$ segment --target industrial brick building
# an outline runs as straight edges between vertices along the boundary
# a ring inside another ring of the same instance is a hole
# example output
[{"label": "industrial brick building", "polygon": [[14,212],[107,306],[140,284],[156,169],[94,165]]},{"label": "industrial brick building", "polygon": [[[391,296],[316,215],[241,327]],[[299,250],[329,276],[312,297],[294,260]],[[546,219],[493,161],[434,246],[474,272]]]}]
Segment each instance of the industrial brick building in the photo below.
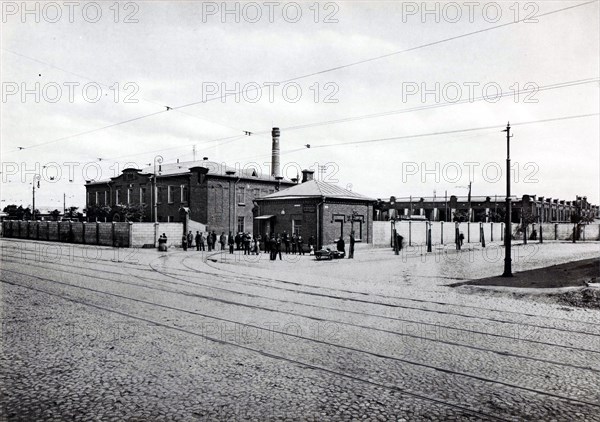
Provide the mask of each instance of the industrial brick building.
[{"label": "industrial brick building", "polygon": [[[100,207],[112,207],[116,205],[133,206],[143,209],[143,221],[168,222],[180,222],[186,218],[186,212],[190,219],[206,225],[207,229],[219,233],[228,232],[252,231],[255,202],[257,198],[272,194],[281,189],[296,185],[295,180],[290,181],[279,176],[279,129],[273,128],[273,145],[272,174],[262,174],[258,168],[235,168],[206,159],[188,162],[161,164],[143,169],[127,168],[118,176],[104,181],[87,181],[86,186],[86,208],[89,219],[94,219],[94,210]],[[124,216],[115,216],[115,220],[124,220]]]},{"label": "industrial brick building", "polygon": [[302,183],[257,199],[257,212],[255,217],[254,232],[269,236],[273,233],[281,234],[285,231],[290,234],[295,233],[301,235],[305,243],[313,237],[318,248],[330,244],[341,237],[348,243],[350,232],[354,229],[356,242],[371,243],[373,234],[373,205],[375,200],[331,184],[313,179],[313,171],[304,169]]},{"label": "industrial brick building", "polygon": [[[435,221],[455,221],[456,213],[464,215],[469,222],[480,222],[503,221],[506,204],[504,196],[466,196],[458,197],[453,195],[449,197],[442,196],[434,197],[391,197],[389,201],[378,201],[375,207],[375,220],[404,219],[409,219]],[[571,223],[574,216],[600,218],[600,208],[587,202],[587,197],[578,197],[571,201],[540,197],[533,195],[524,195],[521,197],[511,196],[511,222],[520,223],[524,213],[528,214],[543,222],[551,223]]]}]

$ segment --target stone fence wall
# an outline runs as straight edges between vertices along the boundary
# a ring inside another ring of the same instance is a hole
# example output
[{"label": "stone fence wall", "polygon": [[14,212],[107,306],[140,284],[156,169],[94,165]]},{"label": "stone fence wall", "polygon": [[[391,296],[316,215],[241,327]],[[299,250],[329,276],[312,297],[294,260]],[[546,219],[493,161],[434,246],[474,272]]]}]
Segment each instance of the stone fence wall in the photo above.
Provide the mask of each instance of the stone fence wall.
[{"label": "stone fence wall", "polygon": [[[432,245],[455,243],[456,229],[464,235],[464,243],[482,243],[481,234],[486,242],[500,242],[504,240],[504,223],[475,223],[431,222],[431,233]],[[600,224],[579,225],[577,229],[574,224],[564,223],[543,223],[541,229],[539,224],[533,224],[527,228],[527,238],[531,240],[533,231],[535,230],[535,236],[538,242],[542,234],[544,240],[552,241],[557,240],[568,241],[573,239],[574,228],[579,231],[576,235],[576,241],[600,241]],[[405,244],[426,244],[428,223],[424,221],[396,221],[395,226],[398,233],[403,236]],[[392,225],[390,221],[373,221],[374,240],[373,245],[377,247],[390,247],[391,241]],[[512,227],[513,238],[518,241],[523,239],[523,233],[518,231],[519,225],[513,222]]]}]

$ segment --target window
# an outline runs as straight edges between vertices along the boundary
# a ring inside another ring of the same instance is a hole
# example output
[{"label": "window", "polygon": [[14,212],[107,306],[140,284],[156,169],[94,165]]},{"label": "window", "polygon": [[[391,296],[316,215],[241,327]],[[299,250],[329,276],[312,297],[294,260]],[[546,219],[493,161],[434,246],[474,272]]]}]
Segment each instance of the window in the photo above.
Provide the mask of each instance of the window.
[{"label": "window", "polygon": [[253,190],[253,194],[254,198],[257,198],[261,196],[260,191],[260,189],[256,188],[254,189]]},{"label": "window", "polygon": [[120,203],[120,190],[118,189],[116,189],[115,194],[115,204],[119,205]]},{"label": "window", "polygon": [[145,198],[146,196],[146,188],[144,187],[140,187],[140,204],[145,204],[146,202]]},{"label": "window", "polygon": [[245,203],[245,187],[243,186],[239,186],[237,192],[237,202],[238,204],[242,204]]},{"label": "window", "polygon": [[87,204],[88,206],[91,205],[90,201],[91,193],[89,192],[87,192]]},{"label": "window", "polygon": [[353,227],[355,232],[355,240],[358,241],[362,241],[363,235],[363,221],[354,221]]},{"label": "window", "polygon": [[127,203],[128,205],[131,204],[132,200],[133,189],[129,188],[127,190]]},{"label": "window", "polygon": [[301,219],[295,219],[293,220],[292,221],[292,233],[297,235],[301,235],[302,221]]},{"label": "window", "polygon": [[95,205],[99,205],[99,192],[95,192]]},{"label": "window", "polygon": [[187,191],[188,191],[186,186],[185,185],[181,185],[180,188],[180,202],[183,203],[187,202],[188,201],[187,196],[188,196]]},{"label": "window", "polygon": [[105,206],[108,205],[108,191],[104,191],[104,204]]},{"label": "window", "polygon": [[244,226],[245,219],[243,216],[239,216],[237,219],[237,231],[240,232],[244,232],[245,230],[245,224]]},{"label": "window", "polygon": [[171,204],[173,203],[173,186],[168,186],[167,189],[168,203]]},{"label": "window", "polygon": [[157,187],[156,190],[156,195],[157,195],[156,199],[156,203],[159,204],[163,201],[161,201],[162,195],[162,187]]}]

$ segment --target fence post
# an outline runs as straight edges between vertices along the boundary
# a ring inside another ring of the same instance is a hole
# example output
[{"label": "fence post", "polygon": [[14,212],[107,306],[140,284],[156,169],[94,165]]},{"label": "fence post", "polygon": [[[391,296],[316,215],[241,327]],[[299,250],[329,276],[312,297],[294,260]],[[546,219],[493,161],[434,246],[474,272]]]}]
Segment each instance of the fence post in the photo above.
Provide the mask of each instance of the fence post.
[{"label": "fence post", "polygon": [[480,222],[480,239],[482,246],[482,248],[485,248],[485,242],[484,231],[483,224],[484,223]]},{"label": "fence post", "polygon": [[97,220],[96,223],[96,245],[99,245],[100,241],[100,233],[99,227],[100,229],[100,224]]},{"label": "fence post", "polygon": [[467,224],[467,233],[468,231],[467,239],[467,243],[470,243],[470,221],[468,221]]},{"label": "fence post", "polygon": [[440,221],[441,233],[441,245],[445,244],[444,243],[444,235],[443,226],[444,222],[442,221]]},{"label": "fence post", "polygon": [[411,237],[412,231],[412,223],[411,221],[407,222],[409,223],[409,246],[412,246],[411,239],[412,235]]},{"label": "fence post", "polygon": [[128,229],[128,247],[132,247],[133,241],[133,223],[131,222],[129,222]]},{"label": "fence post", "polygon": [[493,242],[493,222],[491,222],[490,225],[491,230],[490,233],[490,242]]},{"label": "fence post", "polygon": [[554,228],[554,240],[557,241],[558,239],[558,225],[559,224],[555,223]]}]

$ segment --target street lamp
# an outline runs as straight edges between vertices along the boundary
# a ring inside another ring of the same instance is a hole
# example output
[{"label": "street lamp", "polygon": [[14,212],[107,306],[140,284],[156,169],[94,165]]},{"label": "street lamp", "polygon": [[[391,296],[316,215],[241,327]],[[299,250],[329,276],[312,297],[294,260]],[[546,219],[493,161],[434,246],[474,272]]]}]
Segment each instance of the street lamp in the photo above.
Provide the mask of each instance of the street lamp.
[{"label": "street lamp", "polygon": [[511,236],[512,232],[511,223],[511,203],[510,180],[510,123],[507,123],[507,128],[502,132],[506,132],[507,152],[506,164],[507,168],[506,191],[506,204],[505,227],[505,252],[504,271],[501,277],[512,277],[511,258]]},{"label": "street lamp", "polygon": [[[32,185],[32,220],[35,221],[35,194],[36,184],[38,189],[40,187],[40,183],[41,177],[38,173],[33,176]],[[36,182],[37,179],[37,184]]]}]

